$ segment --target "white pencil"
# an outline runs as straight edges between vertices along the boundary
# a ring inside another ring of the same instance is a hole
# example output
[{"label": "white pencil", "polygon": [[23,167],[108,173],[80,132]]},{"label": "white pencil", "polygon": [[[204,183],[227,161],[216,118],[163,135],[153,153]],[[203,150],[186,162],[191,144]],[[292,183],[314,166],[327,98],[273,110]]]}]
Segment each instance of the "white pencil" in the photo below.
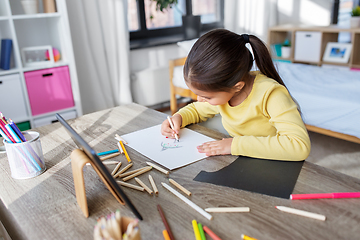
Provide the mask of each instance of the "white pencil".
[{"label": "white pencil", "polygon": [[283,206],[274,206],[281,211],[298,215],[311,218],[318,220],[324,221],[326,220],[326,216],[314,213],[301,210],[296,209]]},{"label": "white pencil", "polygon": [[151,166],[157,170],[167,175],[169,174],[169,171],[166,170],[150,162],[146,162],[146,165],[147,163],[150,167]]},{"label": "white pencil", "polygon": [[250,212],[250,208],[248,207],[217,207],[215,208],[206,208],[205,211],[210,212]]},{"label": "white pencil", "polygon": [[128,144],[124,139],[117,134],[115,134],[115,138],[117,141],[121,141],[126,144]]},{"label": "white pencil", "polygon": [[201,208],[194,203],[188,199],[171,187],[165,183],[162,182],[161,184],[168,190],[176,196],[186,203],[191,207],[197,211],[201,214],[206,218],[209,220],[213,219],[212,218],[212,216]]},{"label": "white pencil", "polygon": [[[172,129],[172,130],[176,130],[174,128],[174,126],[169,116],[167,116],[167,118]],[[178,142],[179,140],[179,138],[177,134],[175,132],[175,137]]]}]

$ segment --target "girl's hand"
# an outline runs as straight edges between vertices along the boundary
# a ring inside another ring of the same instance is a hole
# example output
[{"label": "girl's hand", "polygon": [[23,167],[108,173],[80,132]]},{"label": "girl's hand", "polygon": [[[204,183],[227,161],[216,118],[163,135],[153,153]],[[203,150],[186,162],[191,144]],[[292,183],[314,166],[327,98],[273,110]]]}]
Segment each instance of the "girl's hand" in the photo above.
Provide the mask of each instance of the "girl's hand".
[{"label": "girl's hand", "polygon": [[233,138],[223,138],[222,140],[216,141],[207,142],[197,147],[198,151],[201,153],[206,153],[207,156],[222,155],[226,155],[231,154],[231,146]]},{"label": "girl's hand", "polygon": [[180,114],[175,114],[170,118],[174,126],[174,130],[172,129],[168,120],[169,119],[164,120],[161,126],[161,134],[167,137],[171,138],[175,138],[175,134],[178,134],[179,138],[180,138],[179,134],[180,128],[182,124],[182,118]]}]

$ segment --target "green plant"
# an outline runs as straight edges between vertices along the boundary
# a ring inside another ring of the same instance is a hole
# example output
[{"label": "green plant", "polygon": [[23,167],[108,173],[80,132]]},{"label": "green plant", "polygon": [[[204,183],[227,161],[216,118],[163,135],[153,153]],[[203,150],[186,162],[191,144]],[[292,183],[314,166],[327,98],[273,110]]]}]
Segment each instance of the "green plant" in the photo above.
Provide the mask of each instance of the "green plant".
[{"label": "green plant", "polygon": [[156,3],[156,10],[160,10],[162,13],[164,9],[171,8],[178,3],[178,0],[151,0]]},{"label": "green plant", "polygon": [[351,16],[360,16],[360,6],[356,6],[358,7],[353,8],[351,14]]},{"label": "green plant", "polygon": [[[158,11],[165,12],[163,11],[169,8],[175,7],[182,15],[183,13],[176,7],[178,3],[178,0],[153,0],[151,1],[156,3],[156,11]],[[154,17],[152,13],[151,12],[150,16],[151,21]]]},{"label": "green plant", "polygon": [[286,47],[290,47],[291,46],[291,42],[287,39],[282,43],[282,46]]}]

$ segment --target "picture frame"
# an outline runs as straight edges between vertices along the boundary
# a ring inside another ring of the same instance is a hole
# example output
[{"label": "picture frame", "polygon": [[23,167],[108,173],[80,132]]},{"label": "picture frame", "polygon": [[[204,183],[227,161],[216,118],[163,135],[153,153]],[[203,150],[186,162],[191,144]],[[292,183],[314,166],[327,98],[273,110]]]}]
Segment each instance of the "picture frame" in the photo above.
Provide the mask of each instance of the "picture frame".
[{"label": "picture frame", "polygon": [[329,42],[328,42],[323,56],[323,62],[327,62],[344,63],[348,63],[349,61],[350,56],[352,47],[352,44],[350,43]]},{"label": "picture frame", "polygon": [[[54,59],[52,46],[48,45],[45,46],[27,47],[22,48],[21,51],[22,58],[24,67],[34,67],[48,65],[54,64]],[[48,59],[46,56],[47,54],[49,57]]]}]

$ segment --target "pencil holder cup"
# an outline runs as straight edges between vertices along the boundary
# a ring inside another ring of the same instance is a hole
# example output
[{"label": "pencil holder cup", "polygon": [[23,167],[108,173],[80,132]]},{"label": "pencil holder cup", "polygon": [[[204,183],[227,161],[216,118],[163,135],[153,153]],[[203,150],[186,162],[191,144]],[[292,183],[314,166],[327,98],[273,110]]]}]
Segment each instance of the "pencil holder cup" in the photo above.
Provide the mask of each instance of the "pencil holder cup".
[{"label": "pencil holder cup", "polygon": [[22,132],[27,141],[20,143],[13,143],[6,141],[6,139],[3,140],[6,150],[10,167],[11,172],[11,176],[16,179],[26,179],[35,177],[43,173],[46,169],[40,139],[38,132],[30,131]]}]

